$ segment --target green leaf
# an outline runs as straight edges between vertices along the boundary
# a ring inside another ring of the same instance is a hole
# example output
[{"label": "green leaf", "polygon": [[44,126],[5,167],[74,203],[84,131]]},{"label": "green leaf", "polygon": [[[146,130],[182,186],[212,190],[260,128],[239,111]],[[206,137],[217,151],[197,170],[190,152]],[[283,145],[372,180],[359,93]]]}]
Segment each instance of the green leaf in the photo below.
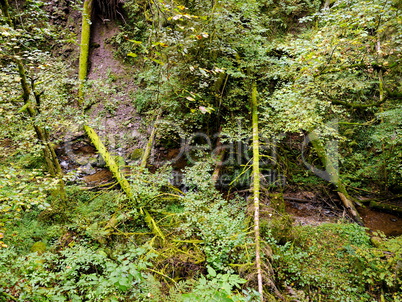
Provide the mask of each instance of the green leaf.
[{"label": "green leaf", "polygon": [[217,273],[216,272],[212,267],[208,266],[207,267],[208,275],[212,277],[216,277]]},{"label": "green leaf", "polygon": [[152,58],[148,58],[158,64],[162,65],[166,64],[160,60]]}]

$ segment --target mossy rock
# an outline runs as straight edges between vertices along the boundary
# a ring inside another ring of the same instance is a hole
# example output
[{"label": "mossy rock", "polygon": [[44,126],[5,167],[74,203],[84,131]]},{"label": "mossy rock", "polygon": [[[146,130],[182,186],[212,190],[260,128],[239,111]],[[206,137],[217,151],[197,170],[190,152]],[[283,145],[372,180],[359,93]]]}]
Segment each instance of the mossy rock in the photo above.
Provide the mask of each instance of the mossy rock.
[{"label": "mossy rock", "polygon": [[40,241],[39,241],[35,243],[34,243],[31,248],[31,249],[32,252],[36,252],[40,255],[44,253],[45,252],[47,248],[45,243]]},{"label": "mossy rock", "polygon": [[130,155],[130,159],[133,160],[140,160],[142,157],[144,153],[144,150],[140,148],[136,149],[134,149],[132,153]]},{"label": "mossy rock", "polygon": [[379,248],[383,245],[383,241],[380,237],[376,236],[374,236],[370,238],[370,240],[373,245],[374,246],[378,248]]}]

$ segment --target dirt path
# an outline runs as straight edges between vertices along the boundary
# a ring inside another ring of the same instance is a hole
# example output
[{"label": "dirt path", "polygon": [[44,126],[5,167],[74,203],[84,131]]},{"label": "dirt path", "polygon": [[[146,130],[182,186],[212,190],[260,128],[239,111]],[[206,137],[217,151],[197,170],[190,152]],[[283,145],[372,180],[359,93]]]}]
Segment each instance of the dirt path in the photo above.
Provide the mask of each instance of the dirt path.
[{"label": "dirt path", "polygon": [[93,47],[89,57],[90,65],[90,69],[88,75],[88,81],[95,81],[95,86],[98,85],[99,91],[97,98],[91,108],[90,113],[94,120],[97,119],[95,127],[99,135],[108,148],[110,152],[123,157],[127,162],[134,149],[142,148],[146,141],[146,130],[141,121],[141,117],[137,113],[133,105],[133,100],[137,87],[133,81],[133,67],[124,65],[119,59],[115,58],[115,49],[107,41],[120,32],[115,22],[103,22],[100,18],[96,17],[93,21],[91,43]]}]

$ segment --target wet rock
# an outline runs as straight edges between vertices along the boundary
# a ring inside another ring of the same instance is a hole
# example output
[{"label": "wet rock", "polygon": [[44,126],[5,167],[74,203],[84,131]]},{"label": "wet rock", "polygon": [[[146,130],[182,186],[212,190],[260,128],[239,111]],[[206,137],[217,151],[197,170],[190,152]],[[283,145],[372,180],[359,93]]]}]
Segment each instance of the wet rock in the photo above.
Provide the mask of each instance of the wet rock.
[{"label": "wet rock", "polygon": [[99,171],[94,174],[86,176],[82,178],[86,184],[94,186],[102,184],[109,182],[113,180],[113,176],[111,172],[105,169]]},{"label": "wet rock", "polygon": [[98,155],[96,160],[93,164],[93,166],[97,167],[102,168],[106,167],[106,163],[101,155]]},{"label": "wet rock", "polygon": [[93,155],[83,155],[79,154],[81,155],[76,155],[70,156],[72,160],[76,163],[81,166],[85,166],[89,164],[91,165],[96,163],[97,159],[97,157]]},{"label": "wet rock", "polygon": [[66,161],[61,161],[60,164],[61,167],[66,170],[69,168],[69,163]]},{"label": "wet rock", "polygon": [[96,173],[96,171],[92,166],[90,163],[87,164],[78,168],[78,170],[82,173],[87,175],[91,175]]}]

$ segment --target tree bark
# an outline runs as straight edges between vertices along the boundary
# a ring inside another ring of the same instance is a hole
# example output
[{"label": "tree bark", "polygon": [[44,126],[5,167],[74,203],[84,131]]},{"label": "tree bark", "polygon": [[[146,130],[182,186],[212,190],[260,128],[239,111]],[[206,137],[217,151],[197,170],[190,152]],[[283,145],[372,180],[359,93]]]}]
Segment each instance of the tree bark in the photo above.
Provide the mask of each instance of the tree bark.
[{"label": "tree bark", "polygon": [[[41,143],[43,147],[43,151],[48,173],[54,177],[60,178],[58,184],[59,188],[57,193],[62,201],[66,201],[67,198],[64,186],[64,182],[62,178],[62,170],[55,152],[50,140],[48,132],[40,126],[36,125],[32,122],[34,129],[38,139]],[[38,115],[38,112],[35,105],[30,103],[31,90],[27,80],[25,69],[23,64],[20,60],[16,59],[14,60],[17,65],[19,75],[21,79],[20,81],[22,90],[23,91],[22,98],[26,107],[29,116],[33,119]]]},{"label": "tree bark", "polygon": [[87,77],[88,69],[88,63],[89,49],[91,30],[90,32],[91,24],[91,16],[92,12],[93,0],[85,0],[84,2],[82,16],[81,41],[80,47],[79,68],[79,98],[78,100],[79,104],[82,104],[84,95],[83,89],[85,81]]},{"label": "tree bark", "polygon": [[259,201],[260,195],[260,179],[259,156],[259,144],[258,121],[258,114],[257,89],[257,85],[254,80],[252,83],[251,99],[252,117],[252,139],[253,161],[253,185],[252,190],[253,194],[254,216],[254,224],[255,246],[255,252],[256,266],[258,287],[258,291],[261,296],[261,301],[263,301],[263,285],[261,263],[261,257],[260,234],[260,205]]},{"label": "tree bark", "polygon": [[312,130],[309,135],[310,141],[318,156],[326,170],[326,175],[328,178],[327,180],[334,184],[336,187],[337,192],[343,204],[356,223],[363,226],[364,223],[357,210],[355,206],[353,200],[348,193],[344,185],[339,178],[339,172],[333,161],[326,151],[321,141],[315,133]]},{"label": "tree bark", "polygon": [[146,168],[148,160],[151,154],[152,146],[153,146],[157,130],[156,127],[157,127],[157,123],[159,120],[161,116],[162,110],[160,110],[156,118],[153,126],[151,132],[149,139],[145,147],[144,153],[141,160],[140,167],[142,168]]},{"label": "tree bark", "polygon": [[13,21],[10,16],[9,11],[9,5],[8,0],[0,0],[0,7],[3,14],[5,18],[7,23],[12,27],[13,27]]},{"label": "tree bark", "polygon": [[225,154],[225,150],[226,150],[223,146],[221,142],[220,137],[221,128],[220,128],[215,150],[214,154],[212,154],[216,157],[214,159],[216,160],[215,165],[214,171],[212,175],[212,182],[216,184],[219,180],[219,178],[222,166],[223,166],[223,162]]}]

